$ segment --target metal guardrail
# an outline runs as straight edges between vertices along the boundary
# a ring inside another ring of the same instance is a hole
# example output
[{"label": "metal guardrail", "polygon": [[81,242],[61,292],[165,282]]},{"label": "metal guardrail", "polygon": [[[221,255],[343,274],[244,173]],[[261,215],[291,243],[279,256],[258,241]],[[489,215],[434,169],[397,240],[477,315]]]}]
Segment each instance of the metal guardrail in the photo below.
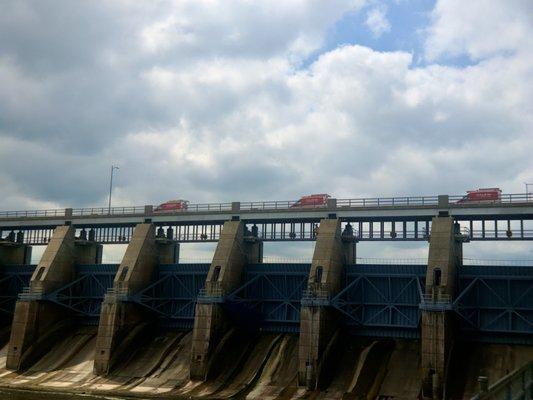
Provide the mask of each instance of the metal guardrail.
[{"label": "metal guardrail", "polygon": [[0,217],[10,218],[25,217],[23,218],[32,217],[44,217],[65,216],[65,209],[50,209],[48,210],[31,210],[9,211],[0,211]]},{"label": "metal guardrail", "polygon": [[40,288],[35,288],[33,289],[29,287],[24,287],[21,293],[19,293],[18,298],[18,299],[22,301],[26,301],[43,300],[45,296],[44,291]]},{"label": "metal guardrail", "polygon": [[145,210],[145,206],[133,206],[129,207],[113,207],[110,209],[106,207],[82,208],[76,208],[72,209],[72,216],[86,216],[117,215],[125,215],[144,214]]},{"label": "metal guardrail", "polygon": [[413,206],[434,205],[438,205],[438,196],[419,196],[417,197],[400,197],[378,198],[345,199],[337,199],[336,203],[338,207],[378,207],[401,206]]},{"label": "metal guardrail", "polygon": [[446,294],[421,294],[421,302],[419,306],[420,309],[426,311],[432,311],[443,312],[448,311],[453,309],[453,306],[450,295]]},{"label": "metal guardrail", "polygon": [[105,294],[103,302],[106,303],[114,303],[118,301],[128,301],[129,298],[128,293],[126,288],[109,288]]},{"label": "metal guardrail", "polygon": [[533,361],[530,361],[529,363],[505,376],[489,387],[489,383],[487,377],[480,376],[478,379],[480,386],[480,390],[478,394],[471,398],[471,400],[531,400],[533,397]]},{"label": "metal guardrail", "polygon": [[308,288],[303,291],[302,296],[301,304],[304,306],[330,306],[330,292],[327,284],[321,283],[311,283]]},{"label": "metal guardrail", "polygon": [[[300,206],[297,200],[271,201],[244,202],[236,203],[227,202],[221,203],[207,203],[189,204],[186,209],[167,212],[151,211],[154,215],[181,213],[238,211],[298,210],[336,208],[366,208],[424,206],[439,206],[439,196],[405,196],[403,197],[365,198],[347,199],[329,199],[328,204],[321,203]],[[147,209],[153,210],[154,206],[128,206],[126,207],[97,207],[37,210],[0,211],[0,218],[27,218],[50,217],[83,216],[130,215],[144,215]],[[466,207],[474,205],[482,205],[486,206],[504,204],[533,203],[533,193],[523,194],[502,194],[500,199],[491,201],[465,201],[465,195],[456,195],[448,196],[448,205],[455,207]],[[235,205],[239,209],[234,209]]]}]

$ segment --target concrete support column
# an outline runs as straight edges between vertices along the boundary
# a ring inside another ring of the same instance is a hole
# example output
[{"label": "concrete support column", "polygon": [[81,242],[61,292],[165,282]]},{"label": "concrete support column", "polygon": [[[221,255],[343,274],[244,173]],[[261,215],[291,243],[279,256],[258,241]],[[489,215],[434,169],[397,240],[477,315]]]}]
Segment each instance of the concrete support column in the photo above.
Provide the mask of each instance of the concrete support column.
[{"label": "concrete support column", "polygon": [[[4,266],[9,265],[26,265],[31,263],[31,259],[32,247],[21,243],[1,240],[0,243],[0,278],[4,272]],[[0,343],[6,343],[9,337],[9,332],[7,328],[9,327],[12,321],[10,315],[2,313],[0,317]]]},{"label": "concrete support column", "polygon": [[46,295],[74,280],[76,264],[93,264],[101,261],[101,245],[84,240],[79,242],[75,241],[75,229],[71,226],[61,226],[56,228],[30,281],[30,291],[25,299],[17,301],[14,314],[6,364],[7,368],[15,370],[23,369],[48,350],[48,346],[56,340],[62,329],[70,323],[68,315],[63,308],[45,300]]},{"label": "concrete support column", "polygon": [[15,242],[7,241],[0,241],[0,266],[5,265],[21,265],[30,264],[31,262],[32,247],[25,244]]},{"label": "concrete support column", "polygon": [[459,232],[459,225],[454,223],[452,217],[434,217],[432,223],[426,280],[426,288],[424,302],[425,306],[422,312],[421,352],[422,356],[421,362],[422,366],[424,395],[436,399],[442,399],[444,386],[446,381],[446,371],[454,341],[454,329],[450,306],[455,294],[456,269],[462,265],[462,241]]},{"label": "concrete support column", "polygon": [[144,223],[136,226],[114,280],[113,288],[106,296],[102,305],[96,343],[94,367],[94,372],[99,375],[104,375],[108,374],[114,363],[134,346],[139,337],[145,332],[153,318],[135,303],[129,302],[128,298],[149,285],[158,264],[168,264],[177,263],[179,252],[179,243],[164,237],[156,238],[155,229],[152,224]]},{"label": "concrete support column", "polygon": [[298,384],[314,391],[320,384],[323,370],[326,368],[329,355],[338,335],[337,314],[327,306],[330,298],[339,292],[342,284],[341,280],[344,264],[355,262],[355,242],[350,232],[341,234],[341,225],[339,219],[325,219],[320,222],[314,252],[307,288],[302,304],[300,318]]},{"label": "concrete support column", "polygon": [[238,288],[241,283],[243,269],[247,263],[256,263],[262,261],[262,242],[252,236],[244,236],[244,226],[242,222],[236,221],[228,221],[224,224],[206,280],[205,287],[205,296],[198,302],[196,306],[192,345],[190,372],[191,379],[198,380],[206,380],[208,376],[213,359],[213,352],[223,336],[228,330],[230,326],[229,322],[222,308],[221,303],[224,295]]}]

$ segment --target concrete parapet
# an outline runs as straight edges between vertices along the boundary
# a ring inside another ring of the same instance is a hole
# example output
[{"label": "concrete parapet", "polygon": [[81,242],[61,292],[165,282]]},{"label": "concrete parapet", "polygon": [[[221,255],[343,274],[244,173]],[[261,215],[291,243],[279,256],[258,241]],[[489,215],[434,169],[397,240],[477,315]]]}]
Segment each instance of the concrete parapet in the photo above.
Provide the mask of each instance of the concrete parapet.
[{"label": "concrete parapet", "polygon": [[79,264],[92,264],[101,260],[101,245],[94,242],[82,241],[76,241],[74,236],[75,230],[70,226],[60,226],[55,229],[52,237],[30,281],[30,293],[35,294],[35,299],[20,300],[16,303],[6,363],[7,369],[20,370],[26,367],[47,350],[47,346],[55,340],[60,332],[55,328],[70,324],[68,316],[64,309],[57,305],[38,298],[50,293],[73,280],[75,274],[74,265]]},{"label": "concrete parapet", "polygon": [[244,236],[244,223],[237,221],[228,221],[224,224],[206,280],[205,287],[205,297],[214,301],[204,301],[196,305],[195,319],[193,333],[190,372],[191,379],[198,380],[207,380],[213,358],[213,352],[223,336],[228,331],[230,324],[218,299],[222,298],[226,294],[238,288],[241,283],[243,268],[248,263],[257,263],[262,261],[262,242],[251,236]]},{"label": "concrete parapet", "polygon": [[153,318],[138,305],[128,302],[128,298],[149,285],[158,264],[165,264],[176,263],[179,252],[179,244],[172,240],[164,238],[156,239],[155,229],[152,224],[144,223],[136,226],[114,280],[113,288],[106,297],[102,305],[96,343],[94,367],[94,372],[99,375],[105,375],[109,373],[115,362],[135,345]]},{"label": "concrete parapet", "polygon": [[338,335],[338,326],[336,313],[324,305],[332,296],[338,293],[341,287],[341,281],[344,264],[355,262],[355,241],[348,234],[345,241],[342,240],[340,219],[325,219],[320,222],[306,291],[302,304],[300,316],[299,357],[298,372],[298,382],[300,386],[305,386],[312,391],[321,384],[322,372],[327,365],[329,355]]},{"label": "concrete parapet", "polygon": [[[456,270],[462,263],[462,243],[459,233],[459,227],[451,217],[433,217],[432,224],[426,279],[425,304],[444,304],[452,302],[455,294]],[[421,363],[423,379],[424,395],[436,399],[442,399],[446,379],[447,367],[451,355],[454,339],[453,319],[448,306],[441,309],[428,309],[422,311],[421,352]]]}]

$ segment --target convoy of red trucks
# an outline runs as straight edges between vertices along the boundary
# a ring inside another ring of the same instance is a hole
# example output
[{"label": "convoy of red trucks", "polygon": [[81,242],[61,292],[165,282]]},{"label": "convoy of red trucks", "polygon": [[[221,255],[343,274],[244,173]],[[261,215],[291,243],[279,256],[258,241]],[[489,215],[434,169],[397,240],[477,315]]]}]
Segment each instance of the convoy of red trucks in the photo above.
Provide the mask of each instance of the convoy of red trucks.
[{"label": "convoy of red trucks", "polygon": [[[480,188],[480,189],[468,191],[466,195],[457,201],[458,204],[467,203],[476,203],[497,202],[501,201],[502,193],[501,189],[497,188]],[[331,196],[327,194],[312,194],[303,196],[289,207],[292,208],[307,208],[326,207]],[[157,213],[169,213],[174,212],[187,211],[189,203],[187,200],[177,199],[179,200],[170,200],[157,206],[153,211]]]}]

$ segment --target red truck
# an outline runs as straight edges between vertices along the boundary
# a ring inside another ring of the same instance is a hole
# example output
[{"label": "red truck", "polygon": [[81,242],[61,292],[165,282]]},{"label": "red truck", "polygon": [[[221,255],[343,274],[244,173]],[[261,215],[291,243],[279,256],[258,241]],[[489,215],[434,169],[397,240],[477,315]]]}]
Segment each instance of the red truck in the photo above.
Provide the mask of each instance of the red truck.
[{"label": "red truck", "polygon": [[304,196],[289,207],[294,208],[304,208],[323,207],[327,207],[327,200],[332,197],[327,194],[314,194],[310,195]]},{"label": "red truck", "polygon": [[161,204],[154,209],[154,212],[162,213],[169,212],[167,213],[173,212],[186,211],[188,208],[189,201],[185,200],[177,199],[179,200],[170,200]]},{"label": "red truck", "polygon": [[480,189],[469,191],[467,191],[467,195],[461,199],[456,202],[459,203],[470,203],[474,202],[478,203],[489,202],[497,202],[501,201],[501,197],[502,193],[501,189],[497,188],[480,188]]}]

